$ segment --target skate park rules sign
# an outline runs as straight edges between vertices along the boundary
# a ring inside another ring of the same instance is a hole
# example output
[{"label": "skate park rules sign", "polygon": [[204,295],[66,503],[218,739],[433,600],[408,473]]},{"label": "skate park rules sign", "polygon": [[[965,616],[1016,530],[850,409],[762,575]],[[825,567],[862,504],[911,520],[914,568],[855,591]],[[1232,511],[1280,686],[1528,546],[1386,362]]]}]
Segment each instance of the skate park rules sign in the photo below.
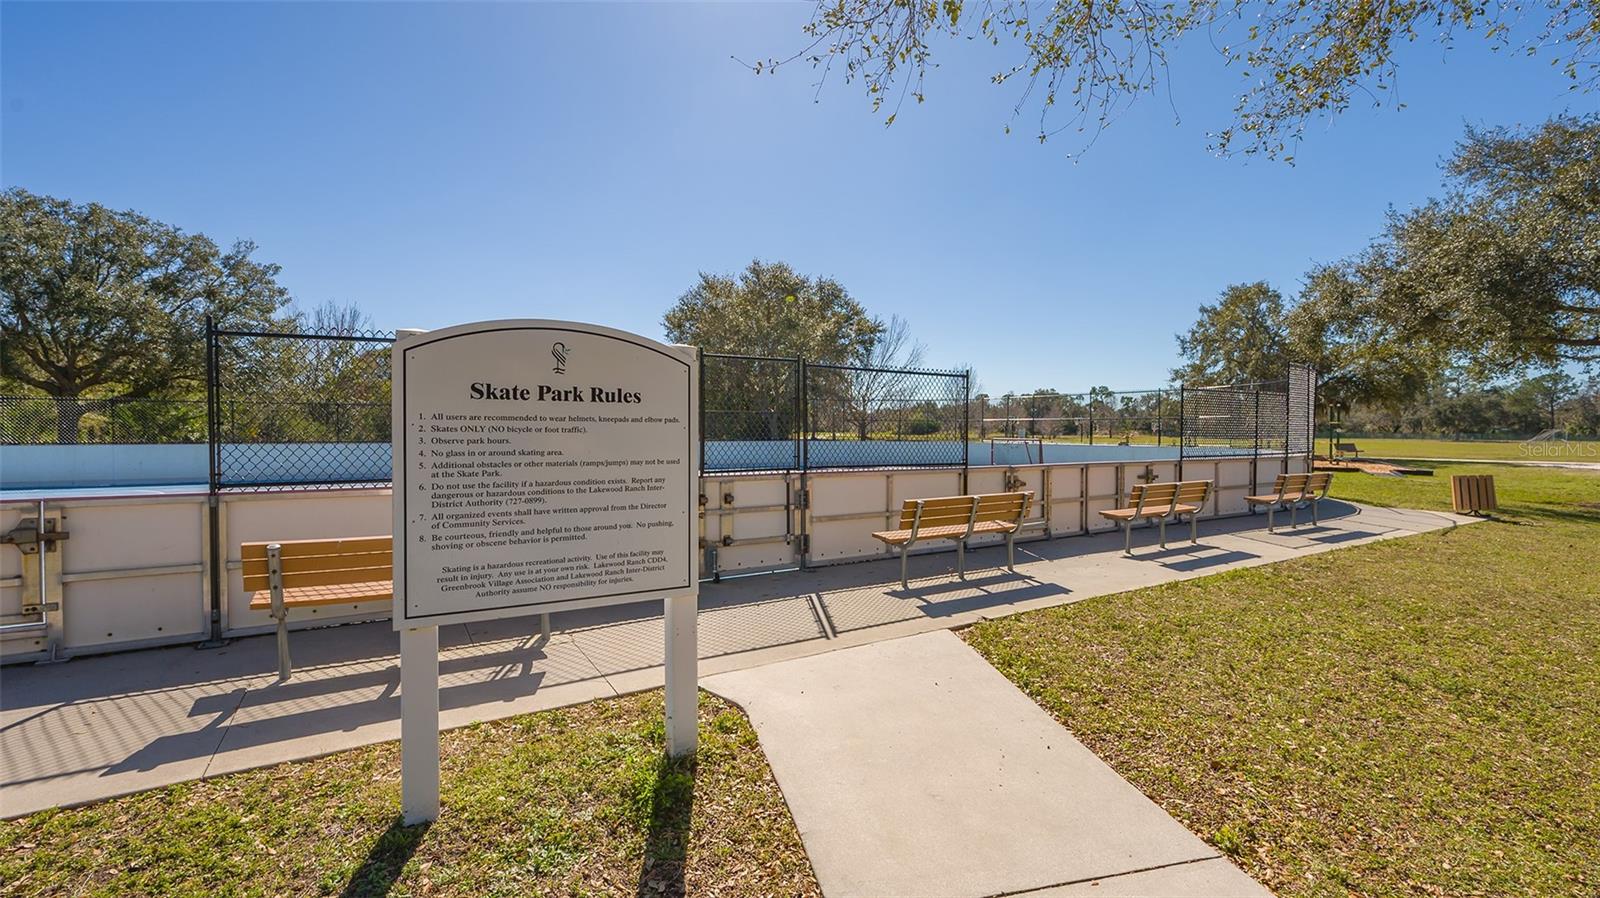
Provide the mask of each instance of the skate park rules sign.
[{"label": "skate park rules sign", "polygon": [[695,595],[698,501],[698,386],[696,350],[600,326],[557,321],[513,320],[468,324],[404,336],[394,347],[393,435],[395,628],[404,629],[641,600]]}]

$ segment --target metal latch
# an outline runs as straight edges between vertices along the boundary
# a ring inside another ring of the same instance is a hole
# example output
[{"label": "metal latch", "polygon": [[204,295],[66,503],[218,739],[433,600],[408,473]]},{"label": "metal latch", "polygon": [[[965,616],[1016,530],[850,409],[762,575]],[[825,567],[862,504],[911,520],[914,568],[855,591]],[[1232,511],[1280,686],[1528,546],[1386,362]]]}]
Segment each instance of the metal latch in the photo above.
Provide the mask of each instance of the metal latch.
[{"label": "metal latch", "polygon": [[64,529],[58,529],[59,520],[51,518],[46,518],[43,533],[39,530],[38,518],[22,518],[14,529],[0,535],[0,544],[14,544],[25,556],[37,553],[42,542],[47,552],[56,551],[55,543],[69,538],[69,532]]}]

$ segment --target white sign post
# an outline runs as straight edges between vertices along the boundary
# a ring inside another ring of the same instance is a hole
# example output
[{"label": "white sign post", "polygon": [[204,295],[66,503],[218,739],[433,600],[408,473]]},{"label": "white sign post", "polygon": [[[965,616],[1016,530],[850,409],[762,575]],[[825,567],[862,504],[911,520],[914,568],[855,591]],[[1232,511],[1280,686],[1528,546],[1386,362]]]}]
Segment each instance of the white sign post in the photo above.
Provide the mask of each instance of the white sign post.
[{"label": "white sign post", "polygon": [[394,624],[401,636],[403,818],[408,824],[437,818],[439,802],[438,626],[662,598],[665,603],[666,734],[669,754],[692,753],[697,744],[696,559],[699,476],[697,351],[604,327],[560,321],[512,320],[461,325],[430,332],[403,332],[393,347]]}]

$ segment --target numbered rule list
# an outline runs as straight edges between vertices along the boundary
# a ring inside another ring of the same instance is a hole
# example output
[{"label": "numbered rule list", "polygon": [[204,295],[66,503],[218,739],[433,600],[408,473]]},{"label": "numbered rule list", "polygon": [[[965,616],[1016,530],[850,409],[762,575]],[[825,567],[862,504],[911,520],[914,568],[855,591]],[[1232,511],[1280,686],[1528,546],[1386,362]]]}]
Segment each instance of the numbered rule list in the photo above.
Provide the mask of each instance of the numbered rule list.
[{"label": "numbered rule list", "polygon": [[[688,529],[692,526],[689,368],[679,359],[605,336],[533,330],[515,330],[464,335],[406,351],[404,409],[404,488],[406,597],[409,618],[592,598],[680,590],[689,585]],[[550,359],[553,345],[569,361],[559,374],[530,360]]]}]

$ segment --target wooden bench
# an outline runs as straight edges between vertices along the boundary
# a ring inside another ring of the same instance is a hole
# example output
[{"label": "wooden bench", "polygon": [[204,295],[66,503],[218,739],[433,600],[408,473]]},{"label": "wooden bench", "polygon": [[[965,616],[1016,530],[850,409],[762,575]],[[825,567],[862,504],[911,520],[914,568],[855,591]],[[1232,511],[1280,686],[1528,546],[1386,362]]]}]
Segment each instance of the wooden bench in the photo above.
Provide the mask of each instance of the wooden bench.
[{"label": "wooden bench", "polygon": [[1130,490],[1126,507],[1100,510],[1100,515],[1122,525],[1125,538],[1125,554],[1131,554],[1131,529],[1134,522],[1155,520],[1159,523],[1161,548],[1167,548],[1165,531],[1167,520],[1189,514],[1191,526],[1191,542],[1197,542],[1197,515],[1211,495],[1212,485],[1210,480],[1135,484]]},{"label": "wooden bench", "polygon": [[287,639],[287,618],[290,609],[393,600],[391,536],[246,543],[241,544],[243,588],[251,593],[250,610],[267,610],[276,623],[280,679],[288,680],[292,668]]},{"label": "wooden bench", "polygon": [[[244,589],[251,593],[250,610],[266,610],[276,622],[280,680],[288,680],[292,667],[288,644],[288,614],[292,609],[349,604],[354,611],[359,603],[393,601],[392,536],[241,543],[242,578]],[[540,615],[540,636],[550,636],[549,613]]]},{"label": "wooden bench", "polygon": [[1257,507],[1267,507],[1269,533],[1274,530],[1274,511],[1281,506],[1292,509],[1306,489],[1310,478],[1310,474],[1280,474],[1275,477],[1272,493],[1245,496],[1248,509],[1253,513]]},{"label": "wooden bench", "polygon": [[[1308,482],[1300,497],[1300,501],[1309,504],[1313,517],[1313,527],[1319,524],[1318,508],[1320,501],[1326,499],[1331,485],[1333,473],[1324,471],[1310,474]],[[1295,506],[1291,506],[1291,526],[1294,526],[1294,510]]]},{"label": "wooden bench", "polygon": [[1028,509],[1033,494],[1029,492],[1004,493],[904,500],[898,529],[876,532],[871,536],[900,551],[902,588],[908,590],[907,553],[918,540],[939,538],[958,541],[958,575],[964,578],[964,554],[967,540],[976,535],[1001,534],[1005,536],[1008,556],[1007,568],[1014,572],[1014,538]]},{"label": "wooden bench", "polygon": [[1319,523],[1318,508],[1320,502],[1326,497],[1331,484],[1332,472],[1316,472],[1307,474],[1280,474],[1275,477],[1272,493],[1244,497],[1252,513],[1256,507],[1265,506],[1267,510],[1269,533],[1274,529],[1273,513],[1280,506],[1289,509],[1291,516],[1291,527],[1297,526],[1295,515],[1296,509],[1303,503],[1309,504],[1312,510],[1314,525]]},{"label": "wooden bench", "polygon": [[1353,456],[1355,460],[1359,461],[1359,457],[1360,449],[1356,444],[1347,442],[1340,442],[1335,445],[1336,455],[1341,458],[1348,454]]}]

